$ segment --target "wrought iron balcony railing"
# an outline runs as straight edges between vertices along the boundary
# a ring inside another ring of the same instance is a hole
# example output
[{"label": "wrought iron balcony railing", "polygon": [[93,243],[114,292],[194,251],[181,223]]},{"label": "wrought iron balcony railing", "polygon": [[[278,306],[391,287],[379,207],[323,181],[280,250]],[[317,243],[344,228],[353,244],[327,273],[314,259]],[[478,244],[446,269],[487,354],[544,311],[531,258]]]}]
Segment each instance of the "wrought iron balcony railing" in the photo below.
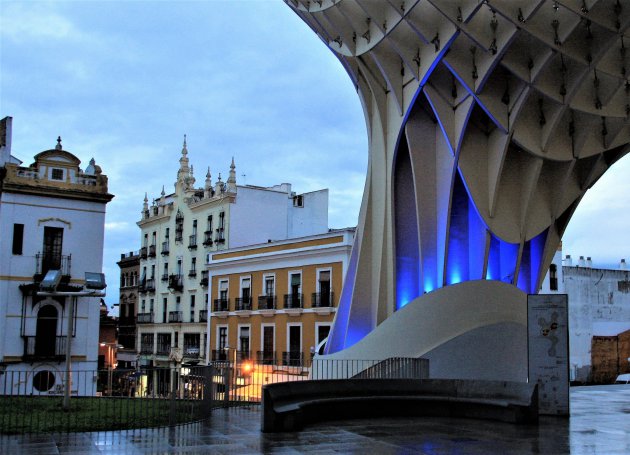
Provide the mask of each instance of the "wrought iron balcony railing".
[{"label": "wrought iron balcony railing", "polygon": [[164,355],[168,356],[169,355],[171,350],[171,346],[170,343],[168,343],[162,344],[158,343],[156,354],[164,356]]},{"label": "wrought iron balcony railing", "polygon": [[235,310],[238,311],[251,311],[252,309],[252,304],[251,297],[244,297],[239,298],[235,298]]},{"label": "wrought iron balcony railing", "polygon": [[169,281],[168,288],[172,290],[177,292],[181,292],[183,289],[183,278],[181,274],[171,274],[169,277]]},{"label": "wrought iron balcony railing", "polygon": [[206,246],[212,246],[213,242],[212,237],[212,231],[210,230],[204,232],[204,238],[203,245]]},{"label": "wrought iron balcony railing", "polygon": [[150,312],[146,313],[138,313],[137,318],[137,322],[138,324],[142,324],[153,323],[154,321],[154,316],[153,312]]},{"label": "wrought iron balcony railing", "polygon": [[208,310],[200,310],[199,313],[199,322],[207,322],[208,318]]},{"label": "wrought iron balcony railing", "polygon": [[187,358],[197,358],[201,357],[201,353],[200,346],[198,345],[185,345],[183,349],[183,356]]},{"label": "wrought iron balcony railing", "polygon": [[36,281],[40,282],[49,270],[60,270],[63,277],[70,277],[71,273],[71,255],[50,255],[41,253],[37,253],[35,257],[36,258],[35,271],[34,277]]},{"label": "wrought iron balcony railing", "polygon": [[163,275],[162,273],[161,280],[163,282],[165,282],[169,280],[169,275],[168,273],[164,273]]},{"label": "wrought iron balcony railing", "polygon": [[256,356],[258,365],[259,364],[266,365],[276,365],[276,355],[274,351],[257,351],[257,356]]},{"label": "wrought iron balcony railing", "polygon": [[24,338],[24,358],[32,360],[43,359],[63,358],[66,353],[67,336],[28,336]]},{"label": "wrought iron balcony railing", "polygon": [[294,309],[303,308],[303,294],[284,294],[284,309]]},{"label": "wrought iron balcony railing", "polygon": [[140,354],[147,355],[152,355],[154,352],[153,348],[153,344],[145,344],[147,345],[141,344],[140,349]]},{"label": "wrought iron balcony railing", "polygon": [[169,323],[179,323],[183,322],[183,312],[181,311],[171,311],[170,310],[168,319]]},{"label": "wrought iron balcony railing", "polygon": [[169,255],[169,243],[167,239],[166,241],[162,242],[161,254],[162,256],[166,256]]},{"label": "wrought iron balcony railing", "polygon": [[282,364],[286,366],[303,366],[304,360],[303,353],[301,352],[289,351],[291,352],[283,352],[282,359]]},{"label": "wrought iron balcony railing", "polygon": [[314,308],[318,308],[333,307],[334,305],[334,295],[333,291],[328,293],[313,293],[312,296],[311,306]]},{"label": "wrought iron balcony railing", "polygon": [[190,250],[197,249],[197,238],[196,234],[194,234],[189,236],[189,242],[188,249]]},{"label": "wrought iron balcony railing", "polygon": [[214,299],[213,311],[217,312],[222,311],[229,311],[229,299]]},{"label": "wrought iron balcony railing", "polygon": [[143,259],[147,259],[148,255],[148,250],[147,246],[144,246],[140,248],[140,258]]},{"label": "wrought iron balcony railing", "polygon": [[155,280],[154,278],[150,278],[146,280],[145,288],[147,292],[154,292],[155,290]]},{"label": "wrought iron balcony railing", "polygon": [[272,310],[276,309],[276,297],[275,295],[272,295],[268,296],[259,296],[258,299],[258,310]]},{"label": "wrought iron balcony railing", "polygon": [[148,251],[148,257],[156,257],[156,245],[154,244],[152,245],[150,245]]}]

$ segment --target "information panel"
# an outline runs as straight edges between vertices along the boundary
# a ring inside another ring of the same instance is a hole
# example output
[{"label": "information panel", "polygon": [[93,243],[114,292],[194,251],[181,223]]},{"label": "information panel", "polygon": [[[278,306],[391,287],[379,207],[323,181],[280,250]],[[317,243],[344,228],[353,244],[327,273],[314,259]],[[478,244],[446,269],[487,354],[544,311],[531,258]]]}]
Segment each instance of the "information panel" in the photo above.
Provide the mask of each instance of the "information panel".
[{"label": "information panel", "polygon": [[538,383],[539,405],[539,413],[547,415],[569,415],[569,363],[568,340],[568,302],[567,295],[559,294],[541,294],[537,295],[528,295],[528,363],[529,383]]}]

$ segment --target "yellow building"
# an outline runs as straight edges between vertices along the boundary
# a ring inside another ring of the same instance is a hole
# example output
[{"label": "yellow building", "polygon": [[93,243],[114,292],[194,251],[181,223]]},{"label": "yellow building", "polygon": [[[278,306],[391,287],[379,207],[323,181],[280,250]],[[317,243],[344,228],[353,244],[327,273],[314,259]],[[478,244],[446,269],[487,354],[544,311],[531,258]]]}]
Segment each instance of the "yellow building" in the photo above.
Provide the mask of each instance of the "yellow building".
[{"label": "yellow building", "polygon": [[307,365],[318,346],[327,338],[337,310],[342,284],[348,265],[355,229],[332,230],[323,234],[208,253],[207,262],[210,302],[208,358],[214,360],[232,360],[235,350],[237,359],[251,359],[260,364],[272,364],[298,366]]}]

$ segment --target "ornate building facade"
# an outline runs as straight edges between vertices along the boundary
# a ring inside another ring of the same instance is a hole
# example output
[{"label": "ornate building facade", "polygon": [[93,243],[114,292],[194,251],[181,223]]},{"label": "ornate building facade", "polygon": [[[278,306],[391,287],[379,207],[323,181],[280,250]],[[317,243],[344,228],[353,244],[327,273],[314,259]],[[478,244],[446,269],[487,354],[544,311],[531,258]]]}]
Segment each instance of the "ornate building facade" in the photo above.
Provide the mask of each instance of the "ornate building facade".
[{"label": "ornate building facade", "polygon": [[137,346],[141,366],[172,366],[171,362],[193,364],[206,361],[209,299],[208,292],[210,281],[205,265],[210,254],[240,246],[328,232],[328,190],[322,190],[298,195],[292,192],[290,183],[266,187],[237,185],[234,159],[231,164],[227,181],[222,181],[220,173],[214,184],[208,167],[203,187],[195,187],[193,168],[189,161],[186,140],[184,140],[174,192],[167,195],[163,188],[159,197],[150,204],[145,196],[141,220],[137,223],[141,230],[141,240],[138,289]]},{"label": "ornate building facade", "polygon": [[[20,161],[11,155],[11,117],[6,117],[0,125],[0,241],[0,366],[5,373],[0,380],[0,393],[19,394],[59,394],[64,384],[64,359],[69,345],[72,371],[95,372],[97,367],[99,323],[99,299],[94,297],[39,296],[40,284],[48,271],[57,270],[62,275],[56,291],[80,291],[84,282],[84,272],[101,272],[103,253],[104,225],[106,205],[113,197],[108,191],[107,178],[92,159],[84,171],[80,167],[80,159],[62,148],[61,137],[53,149],[37,153],[31,166],[22,166]],[[72,384],[72,394],[94,394],[92,381],[78,381]],[[71,304],[75,316],[68,325]]]}]

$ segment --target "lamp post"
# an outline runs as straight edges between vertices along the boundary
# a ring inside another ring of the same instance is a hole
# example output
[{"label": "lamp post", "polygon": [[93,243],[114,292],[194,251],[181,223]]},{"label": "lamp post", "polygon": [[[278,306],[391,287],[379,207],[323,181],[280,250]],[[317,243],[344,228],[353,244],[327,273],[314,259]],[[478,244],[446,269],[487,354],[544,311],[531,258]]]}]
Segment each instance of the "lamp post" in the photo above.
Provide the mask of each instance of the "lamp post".
[{"label": "lamp post", "polygon": [[67,328],[67,336],[65,366],[66,368],[65,377],[63,407],[64,411],[70,410],[71,352],[72,330],[74,317],[74,307],[77,302],[78,297],[103,297],[107,294],[103,291],[106,287],[104,274],[92,272],[85,272],[85,289],[78,291],[57,291],[61,276],[61,270],[49,270],[40,284],[40,290],[36,295],[43,297],[71,297],[70,307],[68,311]]},{"label": "lamp post", "polygon": [[112,384],[113,368],[112,368],[114,357],[113,358],[114,349],[118,350],[125,347],[117,343],[107,342],[100,342],[100,347],[107,347],[107,355],[106,357],[107,361],[108,379],[108,383],[107,390],[108,396],[112,396]]}]

